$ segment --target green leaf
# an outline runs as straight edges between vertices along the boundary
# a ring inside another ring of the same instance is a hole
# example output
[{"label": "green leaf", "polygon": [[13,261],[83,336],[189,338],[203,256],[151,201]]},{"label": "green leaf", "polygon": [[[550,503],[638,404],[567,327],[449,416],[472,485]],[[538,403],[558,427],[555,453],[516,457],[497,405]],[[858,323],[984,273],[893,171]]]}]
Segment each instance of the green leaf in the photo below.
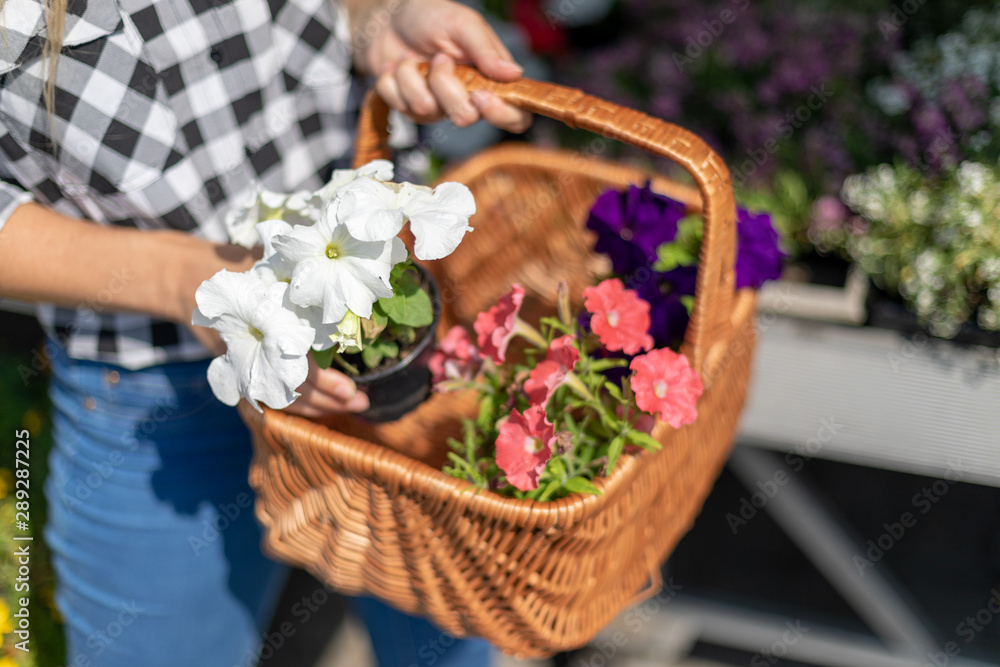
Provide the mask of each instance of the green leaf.
[{"label": "green leaf", "polygon": [[397,293],[393,297],[380,299],[378,302],[390,320],[398,324],[414,327],[420,327],[429,326],[433,320],[433,306],[429,296],[426,292],[419,290],[409,294],[402,292]]},{"label": "green leaf", "polygon": [[391,340],[385,339],[382,339],[371,342],[371,347],[378,349],[383,356],[392,359],[398,358],[400,350],[398,344]]},{"label": "green leaf", "polygon": [[411,266],[407,266],[407,270],[394,271],[390,282],[394,292],[393,296],[380,299],[377,303],[382,312],[395,323],[412,327],[421,327],[430,325],[433,320],[433,305],[429,295],[419,284],[419,275]]},{"label": "green leaf", "polygon": [[661,244],[657,249],[657,262],[653,265],[653,270],[663,272],[670,271],[680,266],[687,266],[696,263],[697,257],[679,243],[675,242]]},{"label": "green leaf", "polygon": [[372,344],[370,344],[363,349],[361,353],[363,362],[367,368],[372,369],[378,367],[384,357],[382,351]]},{"label": "green leaf", "polygon": [[608,449],[608,461],[606,469],[606,474],[610,475],[614,469],[617,459],[623,451],[625,443],[625,439],[620,435],[614,438],[611,442]]},{"label": "green leaf", "polygon": [[544,502],[550,499],[551,496],[559,489],[562,484],[561,480],[553,480],[547,484],[542,492],[537,499],[540,502]]},{"label": "green leaf", "polygon": [[622,359],[602,359],[593,361],[589,366],[589,371],[593,373],[601,372],[613,368],[626,366],[629,361]]},{"label": "green leaf", "polygon": [[549,472],[559,481],[566,477],[568,471],[567,470],[564,462],[560,457],[555,457],[549,461],[548,466]]},{"label": "green leaf", "polygon": [[613,383],[609,381],[605,381],[604,386],[611,396],[620,402],[622,399],[622,395],[621,391],[618,386]]},{"label": "green leaf", "polygon": [[634,444],[649,450],[656,451],[660,450],[662,446],[661,443],[649,435],[641,431],[637,431],[633,429],[628,432],[627,439]]},{"label": "green leaf", "polygon": [[333,361],[334,352],[334,348],[332,347],[326,350],[320,351],[313,350],[312,354],[317,364],[321,369],[325,369],[329,368]]},{"label": "green leaf", "polygon": [[601,491],[590,481],[581,477],[575,477],[568,480],[564,483],[564,487],[569,491],[575,493],[586,493],[594,495],[601,495]]},{"label": "green leaf", "polygon": [[679,300],[686,309],[689,315],[692,313],[694,305],[695,299],[694,295],[682,295]]}]

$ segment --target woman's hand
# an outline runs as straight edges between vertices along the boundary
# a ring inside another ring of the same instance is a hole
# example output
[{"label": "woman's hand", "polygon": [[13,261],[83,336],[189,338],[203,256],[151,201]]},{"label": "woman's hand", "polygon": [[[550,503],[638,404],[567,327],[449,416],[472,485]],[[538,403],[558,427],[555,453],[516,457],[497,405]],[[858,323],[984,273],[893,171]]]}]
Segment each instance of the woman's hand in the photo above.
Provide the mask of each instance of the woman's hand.
[{"label": "woman's hand", "polygon": [[348,376],[333,369],[320,369],[310,353],[309,358],[309,372],[306,380],[297,390],[302,395],[283,411],[306,417],[319,417],[338,412],[358,412],[366,410],[369,406],[368,396],[357,390],[355,384]]},{"label": "woman's hand", "polygon": [[[502,101],[488,92],[478,91],[470,95],[454,73],[455,62],[471,63],[487,76],[500,81],[516,80],[523,71],[479,12],[449,0],[345,0],[350,17],[355,62],[362,70],[378,76],[376,89],[389,105],[421,122],[430,122],[446,116],[457,126],[464,127],[483,119],[500,128],[514,132],[523,132],[531,125],[531,115]],[[426,78],[420,75],[416,66],[418,62],[431,60],[430,75]]]}]

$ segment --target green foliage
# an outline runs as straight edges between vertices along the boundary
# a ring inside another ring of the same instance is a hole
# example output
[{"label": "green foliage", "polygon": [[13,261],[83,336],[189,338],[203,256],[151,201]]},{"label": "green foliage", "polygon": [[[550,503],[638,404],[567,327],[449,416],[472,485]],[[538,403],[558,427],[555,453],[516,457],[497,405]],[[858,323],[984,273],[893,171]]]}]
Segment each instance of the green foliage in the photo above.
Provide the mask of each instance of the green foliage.
[{"label": "green foliage", "polygon": [[[14,438],[16,432],[25,429],[30,433],[29,483],[30,501],[31,567],[29,597],[31,628],[30,653],[13,648],[18,636],[11,634],[4,634],[0,657],[10,657],[18,667],[31,667],[62,664],[65,659],[65,644],[61,625],[53,597],[55,584],[48,548],[43,537],[43,528],[47,520],[47,507],[43,487],[48,471],[48,454],[51,447],[51,434],[47,393],[47,379],[44,374],[22,374],[24,370],[34,368],[29,354],[0,352],[0,394],[3,398],[3,407],[0,411],[0,432],[6,444],[0,448],[0,545],[0,612],[5,604],[9,615],[19,608],[17,601],[24,594],[14,590],[16,561],[12,554],[14,548],[23,543],[12,540],[15,534],[25,534],[15,530],[15,478],[12,471],[16,470]],[[0,613],[0,626],[5,626],[4,619]]]},{"label": "green foliage", "polygon": [[373,304],[371,318],[361,318],[362,346],[360,350],[353,346],[347,350],[333,349],[321,352],[312,351],[317,363],[323,369],[335,363],[341,369],[352,375],[360,375],[363,369],[376,369],[388,359],[399,359],[405,347],[415,344],[425,328],[434,322],[434,307],[429,293],[410,258],[394,266],[390,276],[390,285],[394,296],[382,298]]},{"label": "green foliage", "polygon": [[492,366],[478,379],[455,388],[475,389],[480,397],[477,418],[465,420],[462,441],[452,439],[446,473],[468,482],[478,489],[488,489],[505,496],[542,502],[563,497],[571,493],[600,494],[599,488],[592,482],[596,476],[611,474],[627,446],[656,450],[661,446],[654,438],[636,428],[636,421],[645,414],[637,409],[627,377],[618,383],[607,380],[603,372],[626,366],[625,359],[594,357],[600,345],[594,336],[587,336],[553,318],[542,318],[540,335],[546,342],[566,333],[575,333],[580,357],[571,373],[573,378],[555,390],[546,407],[547,420],[552,423],[557,438],[553,453],[539,477],[538,488],[524,492],[508,484],[496,461],[496,442],[501,421],[514,410],[524,412],[531,406],[522,385],[541,349],[525,349],[525,363],[506,362],[500,366]]},{"label": "green foliage", "polygon": [[844,231],[839,238],[847,253],[871,275],[881,287],[898,292],[932,334],[944,337],[953,337],[964,322],[973,319],[984,329],[1000,332],[1000,163],[965,162],[937,177],[930,177],[907,165],[882,165],[846,179],[842,195],[845,203],[867,220],[865,228]]}]

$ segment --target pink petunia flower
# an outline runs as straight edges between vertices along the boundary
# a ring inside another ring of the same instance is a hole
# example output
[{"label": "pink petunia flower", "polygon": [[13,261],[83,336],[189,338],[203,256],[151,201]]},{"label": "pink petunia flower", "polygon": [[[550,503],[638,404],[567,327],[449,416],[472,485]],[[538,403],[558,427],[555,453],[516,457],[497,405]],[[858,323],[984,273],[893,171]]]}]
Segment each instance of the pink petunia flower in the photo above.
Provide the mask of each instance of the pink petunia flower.
[{"label": "pink petunia flower", "polygon": [[490,357],[498,364],[505,359],[506,350],[511,340],[515,336],[518,319],[518,314],[524,298],[524,290],[519,284],[513,284],[511,292],[500,299],[498,303],[486,311],[479,314],[474,324],[474,328],[477,334],[477,342],[482,353]]},{"label": "pink petunia flower", "polygon": [[556,388],[562,384],[566,377],[567,368],[555,361],[545,360],[538,363],[524,383],[524,390],[533,406],[539,406],[544,409]]},{"label": "pink petunia flower", "polygon": [[504,472],[509,483],[522,491],[528,491],[538,488],[540,476],[551,455],[556,439],[553,426],[547,419],[544,409],[540,406],[532,406],[522,414],[516,410],[511,412],[509,416],[500,427],[496,443],[496,460],[498,465]]},{"label": "pink petunia flower", "polygon": [[567,379],[567,374],[573,370],[580,356],[579,351],[571,345],[575,337],[568,335],[564,335],[552,341],[549,346],[545,360],[537,364],[530,374],[524,385],[524,390],[532,404],[545,407],[555,391]]},{"label": "pink petunia flower", "polygon": [[591,327],[606,348],[611,351],[621,350],[630,355],[638,354],[643,349],[651,349],[654,341],[648,332],[650,327],[650,305],[631,290],[626,290],[619,279],[606,279],[597,286],[586,287],[583,292],[586,309],[592,314]]},{"label": "pink petunia flower", "polygon": [[659,418],[676,428],[694,422],[697,416],[697,401],[703,391],[702,381],[697,371],[692,368],[685,356],[666,348],[653,350],[646,354],[635,357],[631,362],[630,367],[634,372],[630,382],[639,408],[650,413],[659,413]]},{"label": "pink petunia flower", "polygon": [[478,372],[482,362],[482,357],[477,347],[473,342],[469,333],[464,327],[457,325],[450,329],[448,333],[438,344],[437,348],[429,360],[428,365],[432,373],[434,384],[447,380],[461,380],[470,381]]},{"label": "pink petunia flower", "polygon": [[547,360],[554,361],[565,367],[572,371],[580,357],[579,350],[572,344],[576,337],[569,335],[565,335],[555,339],[550,343],[546,357]]}]

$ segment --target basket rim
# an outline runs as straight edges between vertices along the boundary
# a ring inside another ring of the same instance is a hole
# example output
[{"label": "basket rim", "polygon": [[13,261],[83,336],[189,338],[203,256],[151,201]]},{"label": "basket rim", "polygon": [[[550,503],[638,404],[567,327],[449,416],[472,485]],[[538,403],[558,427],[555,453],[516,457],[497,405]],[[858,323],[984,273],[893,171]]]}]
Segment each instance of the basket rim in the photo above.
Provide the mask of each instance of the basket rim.
[{"label": "basket rim", "polygon": [[[332,453],[344,471],[366,477],[397,494],[405,489],[407,493],[426,497],[436,503],[461,502],[470,511],[513,523],[543,530],[554,529],[565,530],[593,516],[625,490],[647,457],[667,455],[675,429],[658,420],[652,435],[664,445],[658,452],[643,450],[635,454],[622,454],[614,472],[608,477],[597,477],[592,481],[602,492],[600,496],[572,493],[560,499],[544,502],[506,497],[487,491],[472,493],[470,483],[446,474],[441,470],[388,447],[337,431],[308,419],[262,406],[263,412],[258,413],[245,401],[240,401],[239,410],[252,429],[270,432],[275,441],[281,442],[284,437],[295,442],[304,442]],[[746,288],[738,290],[733,312],[743,314],[738,319],[745,320],[752,315],[756,291]],[[699,400],[699,408],[714,387],[708,385]],[[703,412],[700,417],[708,419],[712,416]]]},{"label": "basket rim", "polygon": [[[239,409],[244,419],[256,429],[266,429],[280,443],[282,434],[294,435],[293,440],[331,451],[344,470],[367,477],[397,493],[405,488],[408,493],[422,495],[436,502],[456,501],[466,504],[468,510],[510,522],[539,529],[566,529],[591,517],[628,488],[627,483],[638,473],[640,462],[647,457],[667,454],[675,429],[658,419],[652,434],[663,446],[658,452],[643,450],[635,454],[622,454],[611,476],[594,478],[593,483],[603,492],[599,496],[577,493],[546,502],[504,497],[489,491],[470,493],[470,484],[391,448],[340,432],[308,419],[262,406],[260,414],[241,399]],[[649,170],[584,155],[576,151],[540,147],[521,142],[506,142],[480,152],[446,170],[437,181],[454,180],[462,182],[495,166],[512,164],[571,172],[621,184],[650,182],[653,190],[682,201],[691,213],[702,213],[705,195],[696,187],[678,182]],[[734,325],[732,335],[737,337],[740,326],[753,312],[755,289],[734,290],[731,313]],[[690,327],[680,351],[691,358]],[[713,382],[706,381],[699,407],[713,389]]]}]

